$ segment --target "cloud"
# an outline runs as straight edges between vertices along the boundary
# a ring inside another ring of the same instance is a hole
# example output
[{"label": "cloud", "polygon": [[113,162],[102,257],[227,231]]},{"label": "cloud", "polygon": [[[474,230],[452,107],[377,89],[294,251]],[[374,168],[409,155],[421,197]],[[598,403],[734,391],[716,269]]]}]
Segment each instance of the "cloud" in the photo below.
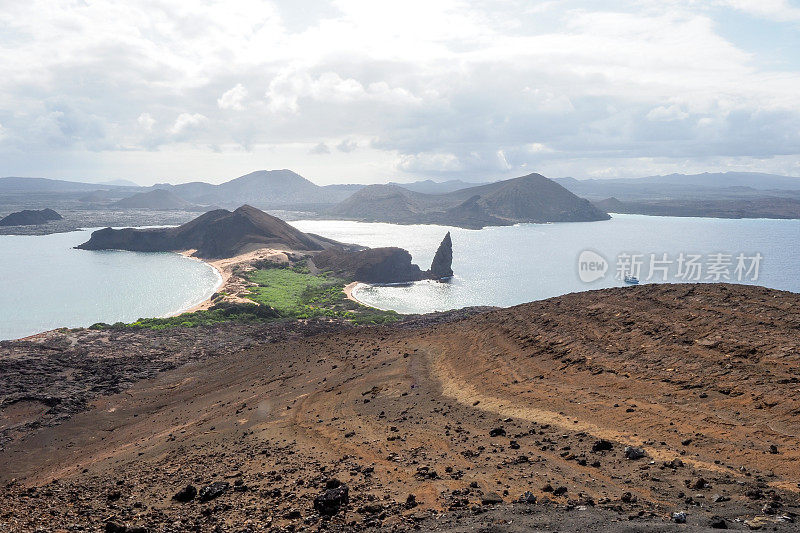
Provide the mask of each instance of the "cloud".
[{"label": "cloud", "polygon": [[310,149],[309,153],[317,155],[326,154],[330,154],[330,149],[324,142],[320,142]]},{"label": "cloud", "polygon": [[148,113],[141,113],[137,119],[138,125],[143,129],[147,131],[151,131],[155,123],[155,119]]},{"label": "cloud", "polygon": [[200,130],[208,123],[208,118],[201,114],[197,113],[181,113],[176,119],[169,131],[170,134],[175,137],[182,138],[193,132]]},{"label": "cloud", "polygon": [[238,84],[227,91],[217,100],[217,104],[220,109],[233,110],[244,110],[243,100],[247,97],[248,92],[247,89],[240,84]]},{"label": "cloud", "polygon": [[366,86],[356,79],[344,78],[335,72],[327,72],[317,75],[313,75],[307,72],[299,72],[292,69],[282,72],[273,78],[265,95],[268,102],[270,111],[277,113],[283,112],[296,113],[300,110],[300,101],[306,99],[317,102],[336,104],[351,104],[359,102],[372,102],[401,105],[420,102],[420,100],[404,88],[391,88],[385,81],[373,82]]},{"label": "cloud", "polygon": [[[4,134],[0,154],[6,173],[33,175],[69,167],[82,176],[108,176],[108,168],[137,169],[136,179],[178,178],[194,178],[214,167],[218,180],[240,173],[246,164],[315,169],[311,178],[330,183],[344,179],[381,180],[389,176],[504,177],[540,170],[556,175],[630,175],[638,165],[644,170],[755,168],[800,172],[800,141],[800,68],[787,24],[800,20],[797,7],[784,0],[622,0],[611,7],[583,0],[538,3],[455,0],[376,3],[363,0],[313,0],[267,3],[258,0],[190,2],[52,2],[7,2],[0,14],[0,121]],[[311,158],[315,154],[335,152],[330,158]],[[731,19],[752,23],[733,28]]]},{"label": "cloud", "polygon": [[783,22],[795,22],[800,21],[800,8],[791,6],[787,0],[721,0],[721,4],[744,12],[756,16]]},{"label": "cloud", "polygon": [[674,104],[667,107],[661,106],[652,109],[646,116],[646,118],[652,121],[665,121],[682,120],[690,116],[678,106]]},{"label": "cloud", "polygon": [[349,139],[345,139],[339,143],[336,147],[340,152],[348,153],[353,151],[358,148],[358,144],[356,141]]}]

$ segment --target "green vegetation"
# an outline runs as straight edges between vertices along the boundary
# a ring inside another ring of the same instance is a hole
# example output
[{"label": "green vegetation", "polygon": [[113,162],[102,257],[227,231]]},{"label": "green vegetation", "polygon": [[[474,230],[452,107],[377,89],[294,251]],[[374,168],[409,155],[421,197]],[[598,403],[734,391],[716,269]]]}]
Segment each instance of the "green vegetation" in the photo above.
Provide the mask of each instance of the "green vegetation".
[{"label": "green vegetation", "polygon": [[326,317],[348,320],[357,325],[376,325],[393,323],[401,317],[393,311],[383,311],[363,306],[346,298],[343,289],[347,282],[324,273],[313,275],[305,261],[300,261],[291,265],[277,264],[265,261],[256,264],[257,270],[237,273],[255,284],[248,296],[255,303],[251,304],[220,303],[208,310],[185,313],[176,317],[160,318],[141,318],[131,324],[119,323],[111,325],[102,323],[94,324],[90,329],[108,329],[139,328],[162,329],[176,327],[196,327],[231,321],[244,322],[259,322],[290,318],[303,319]]}]

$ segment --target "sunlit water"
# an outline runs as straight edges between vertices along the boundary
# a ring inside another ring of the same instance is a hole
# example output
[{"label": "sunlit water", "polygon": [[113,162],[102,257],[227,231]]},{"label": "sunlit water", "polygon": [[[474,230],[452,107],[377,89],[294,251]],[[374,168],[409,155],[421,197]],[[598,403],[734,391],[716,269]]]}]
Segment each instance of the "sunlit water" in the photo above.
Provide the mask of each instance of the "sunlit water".
[{"label": "sunlit water", "polygon": [[[763,255],[758,280],[748,282],[800,293],[800,220],[735,220],[617,215],[609,221],[587,223],[531,224],[474,230],[428,225],[407,226],[343,221],[292,221],[297,228],[341,241],[370,246],[397,246],[406,248],[421,267],[426,270],[445,232],[452,231],[455,276],[451,283],[422,282],[401,286],[375,286],[360,284],[354,294],[360,300],[375,307],[403,312],[427,312],[476,305],[508,306],[576,291],[623,285],[615,278],[617,258],[620,253],[643,254],[642,283],[647,283],[649,253],[675,260],[678,254],[744,253],[749,257],[757,253]],[[53,328],[87,326],[96,322],[133,321],[140,317],[164,316],[189,308],[210,296],[221,281],[217,272],[205,263],[174,254],[76,250],[72,247],[89,239],[90,230],[42,236],[0,236],[0,339],[16,338]],[[589,248],[608,260],[606,277],[588,284],[578,276],[578,255]],[[675,264],[670,267],[668,280],[675,282]],[[729,269],[733,278],[735,264]]]},{"label": "sunlit water", "polygon": [[88,240],[91,230],[40,236],[0,236],[0,339],[12,339],[59,327],[87,326],[97,322],[133,321],[141,317],[165,316],[191,307],[209,297],[221,281],[218,272],[203,262],[171,253],[142,253],[118,251],[96,251],[74,250],[74,246]]},{"label": "sunlit water", "polygon": [[[300,229],[342,241],[371,246],[400,246],[410,251],[416,263],[427,270],[439,243],[446,232],[451,231],[454,251],[453,268],[455,276],[451,283],[421,282],[403,286],[383,286],[359,285],[354,292],[356,298],[375,307],[403,312],[428,312],[477,305],[508,306],[567,293],[605,287],[622,286],[623,282],[615,279],[618,254],[624,253],[645,255],[640,279],[644,284],[649,273],[650,253],[660,259],[665,252],[675,262],[679,253],[703,255],[702,264],[707,267],[707,254],[721,253],[733,255],[730,275],[735,282],[735,256],[742,253],[749,257],[759,253],[763,256],[758,279],[752,283],[800,293],[800,220],[778,220],[756,219],[743,220],[615,215],[612,220],[584,223],[530,224],[488,228],[478,231],[439,226],[423,225],[402,226],[387,224],[338,221],[300,221],[291,223]],[[585,249],[594,250],[606,258],[610,267],[605,277],[592,283],[582,282],[578,274],[578,256]],[[678,265],[672,264],[668,273],[668,282],[679,282],[674,276]],[[701,281],[707,281],[704,269]],[[660,270],[654,278],[661,280]]]}]

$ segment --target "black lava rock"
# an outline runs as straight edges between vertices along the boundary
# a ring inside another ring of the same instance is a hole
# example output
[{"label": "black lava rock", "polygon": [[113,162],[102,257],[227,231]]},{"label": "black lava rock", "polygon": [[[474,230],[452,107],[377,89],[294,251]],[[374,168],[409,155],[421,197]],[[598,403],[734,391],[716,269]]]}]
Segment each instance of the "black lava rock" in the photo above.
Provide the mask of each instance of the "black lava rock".
[{"label": "black lava rock", "polygon": [[214,499],[218,497],[224,493],[231,485],[227,482],[215,482],[211,484],[202,488],[199,493],[199,501],[206,502]]},{"label": "black lava rock", "polygon": [[332,516],[336,514],[349,503],[349,487],[345,484],[341,484],[336,487],[327,489],[314,498],[314,509],[324,516]]},{"label": "black lava rock", "polygon": [[197,489],[192,485],[187,485],[173,496],[172,499],[178,502],[184,503],[188,502],[192,500],[196,497],[197,493]]}]

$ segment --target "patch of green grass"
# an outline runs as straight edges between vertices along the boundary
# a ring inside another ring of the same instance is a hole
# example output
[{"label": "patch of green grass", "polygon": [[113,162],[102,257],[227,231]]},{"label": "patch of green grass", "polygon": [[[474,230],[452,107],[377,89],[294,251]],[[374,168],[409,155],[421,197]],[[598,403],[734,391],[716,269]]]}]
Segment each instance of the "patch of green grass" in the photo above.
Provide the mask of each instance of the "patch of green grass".
[{"label": "patch of green grass", "polygon": [[303,262],[290,265],[264,262],[258,265],[259,269],[242,275],[258,285],[250,290],[248,297],[255,303],[249,304],[220,303],[208,310],[185,313],[179,316],[163,318],[141,318],[130,324],[122,323],[110,324],[100,323],[92,325],[90,329],[146,328],[159,330],[176,327],[197,327],[232,321],[245,322],[263,322],[284,318],[305,319],[325,317],[348,320],[357,325],[375,325],[388,324],[399,320],[400,315],[392,311],[383,311],[363,306],[346,298],[343,289],[347,281],[324,274],[312,275],[307,265]]},{"label": "patch of green grass", "polygon": [[310,274],[299,273],[285,268],[271,268],[253,271],[248,275],[248,279],[259,285],[251,289],[249,296],[253,301],[263,305],[268,305],[288,316],[296,316],[308,310],[309,307],[317,307],[324,305],[324,301],[331,299],[325,296],[331,291],[341,291],[344,285],[343,280],[330,279],[325,276],[314,276]]},{"label": "patch of green grass", "polygon": [[235,320],[241,322],[258,322],[269,321],[281,318],[280,314],[269,307],[255,304],[223,304],[215,306],[208,310],[189,312],[173,317],[161,318],[140,318],[132,323],[118,322],[114,324],[98,323],[92,325],[89,329],[101,330],[105,329],[144,328],[160,330],[175,327],[194,327],[211,325]]}]

